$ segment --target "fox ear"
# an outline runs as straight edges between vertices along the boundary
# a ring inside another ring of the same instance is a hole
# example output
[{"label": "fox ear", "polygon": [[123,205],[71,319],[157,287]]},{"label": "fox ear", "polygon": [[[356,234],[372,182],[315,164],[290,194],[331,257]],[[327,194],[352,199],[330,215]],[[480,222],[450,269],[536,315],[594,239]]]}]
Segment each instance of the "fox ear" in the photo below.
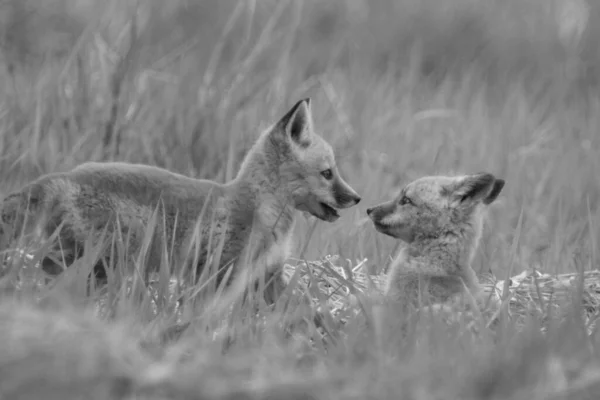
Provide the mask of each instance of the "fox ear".
[{"label": "fox ear", "polygon": [[504,180],[497,179],[491,174],[482,172],[464,177],[447,189],[450,195],[456,200],[464,204],[472,204],[478,201],[482,200],[485,205],[492,203],[498,196],[504,185]]},{"label": "fox ear", "polygon": [[302,147],[307,147],[310,143],[310,138],[312,130],[312,123],[311,102],[310,97],[297,102],[281,119],[278,123],[279,127],[292,142]]},{"label": "fox ear", "polygon": [[495,201],[498,196],[502,190],[505,184],[505,180],[501,179],[496,179],[494,182],[493,186],[488,196],[483,199],[483,204],[488,205]]}]

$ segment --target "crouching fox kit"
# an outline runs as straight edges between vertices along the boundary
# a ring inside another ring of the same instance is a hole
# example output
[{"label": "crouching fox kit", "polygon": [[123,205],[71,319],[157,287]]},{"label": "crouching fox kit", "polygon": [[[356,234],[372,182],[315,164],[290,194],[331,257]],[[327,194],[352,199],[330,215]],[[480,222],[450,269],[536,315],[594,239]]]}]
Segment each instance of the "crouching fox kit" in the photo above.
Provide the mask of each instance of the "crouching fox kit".
[{"label": "crouching fox kit", "polygon": [[[232,266],[232,277],[245,268],[264,268],[257,275],[273,277],[273,290],[281,289],[283,283],[280,273],[284,261],[289,255],[290,241],[297,211],[305,211],[322,220],[333,223],[339,216],[337,209],[354,206],[361,198],[340,176],[331,146],[313,130],[310,98],[298,102],[277,122],[260,135],[245,157],[236,178],[224,184],[192,178],[152,166],[114,162],[87,162],[69,171],[44,175],[4,199],[2,206],[3,233],[12,232],[10,239],[14,240],[21,232],[33,232],[36,226],[45,237],[50,237],[56,228],[60,228],[53,251],[41,264],[47,273],[56,274],[62,270],[61,261],[68,265],[83,254],[82,247],[92,232],[103,232],[108,237],[114,234],[127,239],[130,254],[136,254],[143,246],[144,232],[153,214],[158,217],[147,253],[149,273],[157,269],[164,254],[164,247],[172,248],[173,264],[179,261],[193,266],[198,274],[209,259],[218,259],[218,268]],[[101,256],[105,261],[111,254],[106,249]],[[197,255],[188,249],[195,243]],[[215,252],[220,246],[220,260]]]},{"label": "crouching fox kit", "polygon": [[477,276],[470,265],[481,236],[484,212],[485,207],[495,201],[504,186],[505,182],[489,173],[480,173],[464,176],[427,176],[414,181],[405,186],[396,198],[366,210],[377,231],[406,242],[408,246],[402,251],[390,267],[385,295],[388,300],[400,302],[404,304],[419,307],[419,298],[430,303],[444,303],[454,300],[468,290],[475,296],[480,295],[480,287]]}]

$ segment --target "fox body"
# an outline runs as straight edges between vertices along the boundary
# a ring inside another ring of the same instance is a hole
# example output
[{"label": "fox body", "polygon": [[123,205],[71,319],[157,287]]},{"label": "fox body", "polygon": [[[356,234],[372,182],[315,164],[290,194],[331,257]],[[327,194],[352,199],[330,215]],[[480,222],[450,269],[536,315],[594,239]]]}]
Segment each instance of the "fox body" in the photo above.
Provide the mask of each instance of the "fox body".
[{"label": "fox body", "polygon": [[[236,177],[225,184],[192,178],[152,166],[116,162],[106,163],[88,162],[67,172],[46,174],[6,197],[2,205],[3,232],[10,228],[12,240],[22,232],[40,231],[47,238],[59,227],[55,250],[60,252],[58,259],[70,264],[82,254],[82,247],[91,234],[98,240],[102,233],[120,235],[128,245],[129,253],[135,255],[143,246],[145,233],[153,215],[157,216],[148,250],[148,272],[156,271],[166,248],[173,246],[172,254],[174,262],[191,262],[195,253],[189,249],[196,243],[195,269],[198,273],[220,245],[219,267],[233,266],[233,276],[244,266],[255,266],[275,276],[276,285],[282,284],[280,273],[283,261],[289,256],[291,235],[298,210],[307,212],[324,221],[333,222],[340,216],[336,209],[354,206],[361,198],[339,175],[331,146],[313,130],[310,99],[304,99],[295,104],[284,116],[261,135],[247,154]],[[45,259],[42,264],[47,272],[55,274],[61,270],[56,261]]]},{"label": "fox body", "polygon": [[454,300],[468,289],[475,297],[481,292],[476,274],[470,265],[481,236],[485,207],[495,201],[506,182],[486,172],[463,176],[431,176],[423,177],[406,185],[394,199],[368,209],[367,213],[378,231],[406,242],[408,246],[402,250],[390,267],[385,295],[390,300],[418,307],[420,297],[431,303],[444,303]]}]

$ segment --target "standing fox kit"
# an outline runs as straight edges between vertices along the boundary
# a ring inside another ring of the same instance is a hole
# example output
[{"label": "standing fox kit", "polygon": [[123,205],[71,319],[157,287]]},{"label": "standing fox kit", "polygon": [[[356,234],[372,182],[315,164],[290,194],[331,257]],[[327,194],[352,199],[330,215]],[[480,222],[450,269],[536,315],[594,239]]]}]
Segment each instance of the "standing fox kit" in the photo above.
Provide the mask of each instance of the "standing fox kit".
[{"label": "standing fox kit", "polygon": [[419,296],[431,303],[444,303],[455,299],[468,289],[474,296],[480,294],[480,287],[476,274],[470,265],[481,236],[485,207],[495,201],[505,184],[504,180],[495,178],[491,173],[479,173],[471,175],[450,177],[444,176],[427,176],[414,181],[405,186],[396,198],[372,208],[367,209],[367,213],[379,232],[401,240],[408,244],[393,263],[389,272],[385,293],[388,300],[397,301],[419,307]]},{"label": "standing fox kit", "polygon": [[[3,233],[12,232],[9,239],[14,240],[21,232],[30,233],[37,227],[47,238],[60,226],[53,262],[49,257],[41,262],[45,271],[56,275],[62,268],[56,268],[62,259],[68,265],[82,255],[82,248],[91,233],[106,229],[109,239],[114,232],[128,239],[129,252],[134,254],[141,249],[145,229],[155,209],[158,217],[148,254],[148,272],[156,271],[163,255],[163,246],[173,247],[174,262],[184,260],[189,264],[195,256],[189,249],[197,240],[200,244],[194,267],[199,274],[207,260],[214,256],[215,248],[222,246],[218,268],[232,266],[232,277],[246,267],[259,268],[274,279],[277,290],[283,283],[280,274],[281,265],[289,255],[289,246],[297,210],[305,211],[322,220],[332,222],[339,218],[338,209],[350,207],[360,202],[360,197],[340,176],[331,146],[313,130],[310,99],[304,99],[295,104],[279,121],[263,132],[245,157],[236,178],[224,184],[192,178],[151,166],[116,162],[104,163],[85,163],[67,172],[46,174],[6,197],[2,205]],[[111,254],[106,250],[102,257],[106,258]]]}]

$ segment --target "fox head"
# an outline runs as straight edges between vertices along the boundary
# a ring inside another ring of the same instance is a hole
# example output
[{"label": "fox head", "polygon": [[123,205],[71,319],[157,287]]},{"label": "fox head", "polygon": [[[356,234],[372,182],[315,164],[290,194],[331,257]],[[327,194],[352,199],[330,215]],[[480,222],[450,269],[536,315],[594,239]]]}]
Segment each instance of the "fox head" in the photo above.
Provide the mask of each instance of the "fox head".
[{"label": "fox head", "polygon": [[361,198],[356,192],[340,175],[332,148],[326,141],[313,130],[313,121],[311,111],[311,101],[307,98],[298,102],[272,127],[268,135],[268,139],[275,149],[274,154],[271,155],[272,163],[278,166],[278,181],[281,187],[290,198],[295,208],[307,212],[324,221],[332,222],[338,219],[339,215],[336,209],[348,208],[359,203]]},{"label": "fox head", "polygon": [[371,208],[367,209],[367,214],[371,219],[379,232],[402,240],[408,243],[425,239],[435,239],[444,234],[458,234],[457,229],[472,227],[476,229],[481,220],[480,213],[481,209],[495,201],[504,186],[505,181],[489,173],[479,173],[470,175],[453,177],[441,176],[431,176],[423,177],[406,185],[394,199]]}]

